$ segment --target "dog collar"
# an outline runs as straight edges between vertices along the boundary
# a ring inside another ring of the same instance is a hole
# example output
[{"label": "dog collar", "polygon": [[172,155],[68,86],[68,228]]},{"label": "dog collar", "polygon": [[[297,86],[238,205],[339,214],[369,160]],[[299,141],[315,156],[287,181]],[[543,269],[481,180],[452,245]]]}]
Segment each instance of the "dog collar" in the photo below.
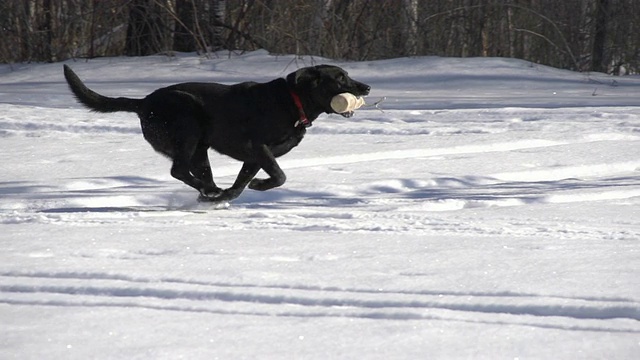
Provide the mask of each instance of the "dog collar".
[{"label": "dog collar", "polygon": [[299,112],[299,119],[295,122],[294,127],[297,127],[301,125],[305,127],[310,127],[312,124],[310,120],[307,117],[305,113],[299,96],[292,90],[290,90],[290,93],[293,100]]}]

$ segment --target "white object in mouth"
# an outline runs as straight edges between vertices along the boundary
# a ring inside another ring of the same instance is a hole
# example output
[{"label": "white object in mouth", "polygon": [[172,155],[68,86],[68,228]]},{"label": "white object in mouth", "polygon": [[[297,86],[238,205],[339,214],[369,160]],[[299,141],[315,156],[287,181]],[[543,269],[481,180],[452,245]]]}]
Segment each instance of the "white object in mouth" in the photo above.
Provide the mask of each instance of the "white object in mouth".
[{"label": "white object in mouth", "polygon": [[357,97],[350,93],[342,93],[333,97],[331,101],[331,106],[333,110],[337,113],[344,113],[354,111],[366,103],[362,97]]}]

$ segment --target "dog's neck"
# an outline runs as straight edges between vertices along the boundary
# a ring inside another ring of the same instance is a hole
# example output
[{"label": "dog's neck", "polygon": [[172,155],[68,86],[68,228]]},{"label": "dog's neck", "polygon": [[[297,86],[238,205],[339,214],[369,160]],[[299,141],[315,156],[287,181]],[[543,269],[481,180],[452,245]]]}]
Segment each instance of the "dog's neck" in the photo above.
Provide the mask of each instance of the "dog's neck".
[{"label": "dog's neck", "polygon": [[299,96],[294,90],[290,89],[289,91],[292,98],[298,110],[299,114],[299,119],[295,122],[294,127],[304,126],[305,127],[310,127],[312,124],[311,120],[309,120],[305,112],[301,101]]}]

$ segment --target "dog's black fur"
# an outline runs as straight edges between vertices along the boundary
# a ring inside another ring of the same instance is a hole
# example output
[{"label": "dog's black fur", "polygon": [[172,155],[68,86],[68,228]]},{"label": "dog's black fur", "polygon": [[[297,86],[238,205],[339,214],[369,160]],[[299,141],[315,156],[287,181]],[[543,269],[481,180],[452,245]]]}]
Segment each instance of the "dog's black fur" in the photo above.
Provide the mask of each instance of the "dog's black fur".
[{"label": "dog's black fur", "polygon": [[[182,83],[159,89],[142,99],[118,98],[105,97],[87,88],[72,70],[64,65],[64,74],[71,90],[80,103],[97,112],[136,112],[140,120],[144,137],[154,149],[172,159],[171,176],[198,190],[202,201],[227,201],[237,198],[247,185],[252,189],[262,191],[281,186],[287,178],[275,159],[287,153],[301,141],[306,132],[306,127],[322,113],[334,113],[330,105],[331,99],[339,93],[349,92],[357,96],[367,95],[370,89],[368,85],[351,79],[343,69],[335,66],[324,65],[302,68],[282,78],[265,83],[245,82],[233,85],[226,85],[214,83]],[[234,183],[230,188],[222,190],[214,183],[207,151],[209,147],[244,163]],[[253,179],[261,168],[270,176],[266,179]],[[295,97],[299,98],[300,109],[296,103]],[[305,116],[309,120],[301,123]]]}]

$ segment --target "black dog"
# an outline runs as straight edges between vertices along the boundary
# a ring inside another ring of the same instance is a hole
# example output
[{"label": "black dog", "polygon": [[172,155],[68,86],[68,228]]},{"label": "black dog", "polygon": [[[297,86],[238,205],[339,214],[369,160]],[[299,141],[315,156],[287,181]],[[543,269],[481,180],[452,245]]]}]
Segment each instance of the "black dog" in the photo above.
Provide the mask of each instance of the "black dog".
[{"label": "black dog", "polygon": [[[370,86],[352,79],[340,67],[325,65],[302,68],[282,78],[265,83],[246,82],[233,85],[226,85],[214,83],[182,83],[159,89],[142,99],[118,98],[105,97],[88,89],[71,69],[65,65],[64,74],[72,92],[83,105],[97,112],[113,112],[124,111],[138,113],[144,137],[154,149],[172,159],[171,176],[198,190],[202,201],[227,201],[237,198],[248,184],[251,189],[263,191],[280,186],[285,182],[286,176],[274,159],[287,153],[300,143],[306,132],[306,128],[322,113],[335,113],[330,106],[331,99],[339,93],[348,92],[358,96],[368,95]],[[209,147],[244,163],[234,183],[230,188],[222,190],[214,183],[207,152]],[[270,176],[266,179],[253,179],[261,168]],[[351,114],[341,114],[347,118]]]}]

